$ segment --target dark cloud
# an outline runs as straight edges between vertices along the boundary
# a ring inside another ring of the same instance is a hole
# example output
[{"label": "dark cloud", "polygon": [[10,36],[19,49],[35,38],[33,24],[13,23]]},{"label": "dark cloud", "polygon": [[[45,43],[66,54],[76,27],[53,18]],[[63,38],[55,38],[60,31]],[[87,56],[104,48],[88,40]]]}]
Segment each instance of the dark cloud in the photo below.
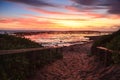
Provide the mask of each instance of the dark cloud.
[{"label": "dark cloud", "polygon": [[112,14],[120,14],[120,0],[103,0],[105,1],[101,1],[103,2],[99,5],[104,6],[108,7],[108,12]]},{"label": "dark cloud", "polygon": [[[108,12],[113,14],[120,14],[120,0],[110,0],[111,1],[111,3],[109,2],[110,4],[108,5],[109,6],[109,11]],[[109,0],[108,0],[109,1]]]},{"label": "dark cloud", "polygon": [[44,1],[42,0],[5,0],[7,1],[14,2],[21,3],[34,6],[50,6],[48,7],[52,6],[50,7],[56,7],[56,5],[48,3],[49,2],[45,2],[45,0]]},{"label": "dark cloud", "polygon": [[[93,9],[97,9],[95,8],[101,6],[101,8],[102,8],[107,7],[108,11],[108,13],[115,14],[120,14],[120,0],[70,0],[76,3],[81,6],[81,5],[86,6],[90,6],[88,7],[94,6]],[[79,5],[78,8],[80,8]],[[102,6],[103,6],[104,7],[102,7]]]},{"label": "dark cloud", "polygon": [[71,0],[74,1],[76,3],[84,5],[91,5],[95,3],[97,1],[95,0]]}]

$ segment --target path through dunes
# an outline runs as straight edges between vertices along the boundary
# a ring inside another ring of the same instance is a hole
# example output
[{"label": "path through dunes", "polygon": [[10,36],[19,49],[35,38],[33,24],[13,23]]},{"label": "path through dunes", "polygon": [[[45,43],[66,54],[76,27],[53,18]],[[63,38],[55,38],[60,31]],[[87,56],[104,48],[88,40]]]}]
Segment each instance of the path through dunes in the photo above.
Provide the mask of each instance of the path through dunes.
[{"label": "path through dunes", "polygon": [[[102,71],[104,71],[103,69],[101,72],[102,67],[99,64],[95,59],[95,57],[89,57],[88,54],[90,52],[90,48],[92,44],[93,43],[87,43],[89,44],[81,45],[77,45],[69,47],[64,48],[63,51],[64,58],[61,60],[59,60],[55,62],[54,63],[44,67],[42,70],[38,71],[38,72],[34,78],[33,80],[101,80],[99,79],[100,77],[100,73],[102,74]],[[98,73],[99,71],[99,74],[96,73]]]}]

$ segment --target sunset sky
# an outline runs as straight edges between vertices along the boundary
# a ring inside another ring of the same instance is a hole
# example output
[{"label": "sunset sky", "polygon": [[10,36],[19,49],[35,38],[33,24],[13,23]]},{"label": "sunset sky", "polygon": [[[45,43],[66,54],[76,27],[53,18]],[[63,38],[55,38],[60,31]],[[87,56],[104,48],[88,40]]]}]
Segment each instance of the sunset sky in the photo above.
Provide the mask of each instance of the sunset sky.
[{"label": "sunset sky", "polygon": [[120,28],[120,0],[0,0],[0,30],[63,30],[61,31],[70,30],[103,30],[107,31],[107,30],[111,31],[116,30]]}]

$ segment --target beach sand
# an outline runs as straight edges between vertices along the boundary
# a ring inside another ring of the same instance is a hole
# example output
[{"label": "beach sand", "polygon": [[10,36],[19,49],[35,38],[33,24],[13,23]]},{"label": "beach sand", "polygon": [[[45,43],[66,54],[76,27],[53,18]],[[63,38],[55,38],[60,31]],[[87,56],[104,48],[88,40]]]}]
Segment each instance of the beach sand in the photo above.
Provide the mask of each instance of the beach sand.
[{"label": "beach sand", "polygon": [[[101,65],[100,64],[95,56],[89,56],[90,52],[90,49],[93,43],[94,42],[88,42],[90,43],[86,43],[83,45],[75,45],[67,47],[64,47],[62,50],[63,55],[63,59],[59,60],[58,60],[55,62],[51,64],[46,66],[41,70],[38,71],[35,76],[33,80],[119,80],[120,78],[118,79],[112,78],[108,79],[110,78],[103,79],[105,78],[104,76],[108,73],[112,71],[113,71],[112,67],[105,68]],[[103,74],[104,73],[106,74]]]}]

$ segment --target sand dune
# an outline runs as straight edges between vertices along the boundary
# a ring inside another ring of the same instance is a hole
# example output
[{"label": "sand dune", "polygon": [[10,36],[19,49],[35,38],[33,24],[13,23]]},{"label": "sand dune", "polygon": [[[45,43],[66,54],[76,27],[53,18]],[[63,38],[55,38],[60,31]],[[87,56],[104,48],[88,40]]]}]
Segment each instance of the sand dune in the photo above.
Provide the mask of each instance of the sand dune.
[{"label": "sand dune", "polygon": [[[89,54],[91,45],[92,45],[92,42],[82,45],[76,45],[68,47],[63,48],[63,52],[64,58],[61,60],[59,60],[49,65],[44,67],[43,69],[38,71],[36,75],[33,80],[120,80],[120,69],[115,67],[119,67],[117,66],[112,66],[105,68],[100,63],[95,56],[90,57],[88,54]],[[114,73],[114,77],[113,75]]]}]

